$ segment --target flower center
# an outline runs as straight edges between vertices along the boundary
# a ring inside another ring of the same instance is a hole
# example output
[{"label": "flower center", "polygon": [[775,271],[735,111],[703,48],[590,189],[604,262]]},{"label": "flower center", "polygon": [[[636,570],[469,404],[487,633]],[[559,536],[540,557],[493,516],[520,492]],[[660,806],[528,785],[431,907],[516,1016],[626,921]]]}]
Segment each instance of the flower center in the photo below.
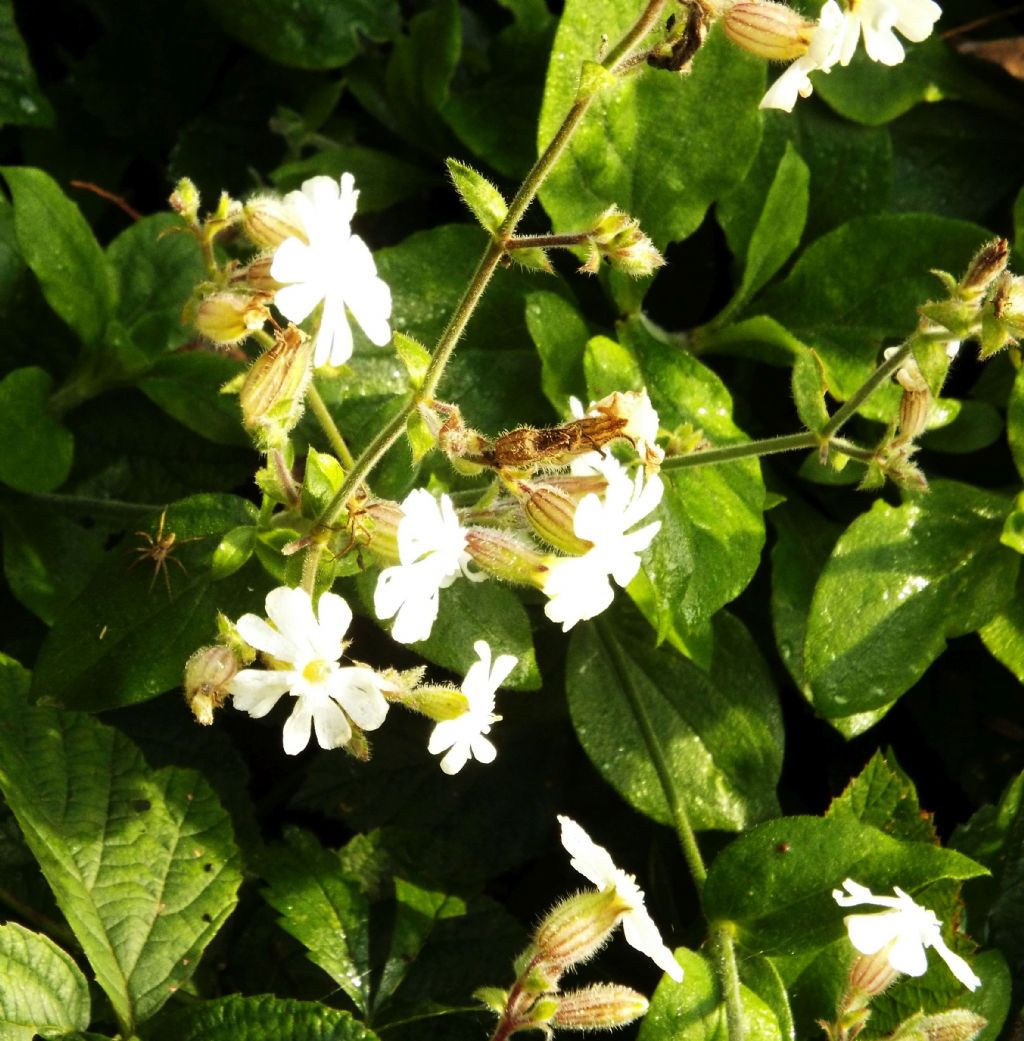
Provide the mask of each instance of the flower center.
[{"label": "flower center", "polygon": [[319,683],[324,681],[330,673],[331,669],[331,663],[322,659],[311,660],[303,669],[302,672],[302,677],[311,683]]}]

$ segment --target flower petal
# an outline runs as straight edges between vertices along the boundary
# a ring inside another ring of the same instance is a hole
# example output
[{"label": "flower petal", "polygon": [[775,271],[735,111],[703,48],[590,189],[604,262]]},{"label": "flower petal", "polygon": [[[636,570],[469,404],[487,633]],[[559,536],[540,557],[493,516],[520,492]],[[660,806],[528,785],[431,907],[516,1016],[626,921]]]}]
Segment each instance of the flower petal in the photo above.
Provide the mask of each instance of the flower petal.
[{"label": "flower petal", "polygon": [[245,614],[238,620],[235,627],[243,640],[254,648],[267,654],[281,662],[292,664],[299,655],[299,651],[288,638],[272,627],[263,619],[253,614]]},{"label": "flower petal", "polygon": [[351,623],[353,613],[346,601],[340,596],[331,592],[324,592],[320,597],[317,606],[318,627],[315,636],[315,648],[318,656],[335,662],[340,656],[343,639]]},{"label": "flower petal", "polygon": [[290,755],[295,755],[304,750],[309,743],[312,714],[308,698],[301,697],[296,699],[296,704],[283,729],[283,743],[284,751]]},{"label": "flower petal", "polygon": [[304,589],[296,587],[280,586],[271,591],[266,598],[267,615],[284,637],[307,658],[316,657],[315,644],[318,627],[313,611],[310,595]]},{"label": "flower petal", "polygon": [[319,746],[324,749],[331,749],[340,747],[348,742],[352,735],[352,729],[345,714],[334,701],[328,699],[319,704],[313,712],[313,725]]},{"label": "flower petal", "polygon": [[951,950],[940,936],[932,942],[932,946],[947,965],[954,975],[964,986],[973,991],[981,985],[981,980],[962,957]]},{"label": "flower petal", "polygon": [[647,956],[676,982],[681,982],[683,978],[683,970],[676,960],[672,952],[664,943],[658,929],[645,908],[638,907],[625,914],[622,921],[624,937],[630,945]]},{"label": "flower petal", "polygon": [[874,914],[861,914],[848,916],[844,919],[851,943],[860,953],[869,955],[876,953],[899,936],[901,929],[901,917],[899,912],[887,911]]},{"label": "flower petal", "polygon": [[232,678],[227,688],[233,697],[233,704],[236,709],[246,712],[254,718],[261,718],[269,713],[283,694],[290,689],[294,675],[291,671],[247,669],[239,672]]},{"label": "flower petal", "polygon": [[459,772],[466,763],[470,757],[468,745],[462,744],[457,744],[443,757],[440,764],[442,771],[449,775],[453,775]]},{"label": "flower petal", "polygon": [[561,827],[561,841],[563,846],[570,855],[571,866],[601,890],[615,884],[618,871],[608,851],[596,844],[578,823],[564,815],[557,817]]},{"label": "flower petal", "polygon": [[928,965],[925,950],[919,938],[907,933],[900,933],[893,942],[888,952],[888,960],[893,969],[911,976],[917,977],[923,975],[927,970]]},{"label": "flower petal", "polygon": [[341,668],[330,681],[330,695],[340,704],[355,723],[364,730],[373,730],[379,728],[384,721],[389,706],[380,689],[379,679],[371,669],[360,667]]}]

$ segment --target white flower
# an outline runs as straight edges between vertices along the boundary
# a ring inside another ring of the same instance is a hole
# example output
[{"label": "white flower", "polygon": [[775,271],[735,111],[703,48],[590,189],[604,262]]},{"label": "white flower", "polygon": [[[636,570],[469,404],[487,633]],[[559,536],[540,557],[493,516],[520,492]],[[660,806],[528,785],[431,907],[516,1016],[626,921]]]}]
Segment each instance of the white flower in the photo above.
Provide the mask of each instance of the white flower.
[{"label": "white flower", "polygon": [[390,341],[391,290],[377,275],[374,259],[366,244],[349,230],[358,195],[352,175],[345,173],[338,182],[324,175],[305,180],[300,191],[289,192],[285,199],[302,225],[307,241],[294,237],[286,239],[276,250],[270,270],[271,278],[288,285],[277,291],[274,302],[284,316],[295,323],[303,321],[322,300],[323,306],[314,354],[314,366],[343,364],[352,354],[352,337],[345,311],[347,307],[370,340],[379,347]]},{"label": "white flower", "polygon": [[851,943],[861,954],[870,955],[886,949],[889,963],[894,970],[914,977],[923,975],[927,968],[926,947],[934,948],[959,981],[972,991],[982,983],[964,959],[949,949],[941,935],[941,924],[934,912],[917,904],[906,892],[894,886],[895,897],[876,896],[866,887],[848,879],[843,882],[844,890],[834,890],[832,896],[841,907],[848,907],[863,904],[874,905],[890,909],[879,913],[849,915],[844,918]]},{"label": "white flower", "polygon": [[589,416],[605,416],[626,420],[620,436],[630,439],[648,471],[657,470],[664,459],[664,451],[656,445],[656,440],[660,426],[659,417],[651,402],[645,387],[641,391],[615,392],[596,402],[592,402],[585,414],[580,401],[574,397],[569,397],[569,407],[573,418],[580,419]]},{"label": "white flower", "polygon": [[905,54],[903,46],[895,35],[896,30],[912,42],[921,42],[931,34],[934,24],[942,14],[941,8],[932,0],[849,0],[849,9],[845,15],[840,61],[845,67],[853,57],[859,37],[863,35],[865,50],[871,60],[890,66],[898,64],[904,60]]},{"label": "white flower", "polygon": [[843,13],[835,0],[828,0],[822,8],[817,26],[812,34],[807,52],[793,61],[775,81],[766,93],[759,106],[763,109],[772,108],[792,111],[798,96],[807,98],[814,90],[808,74],[814,71],[828,72],[839,59],[845,38],[846,24]]},{"label": "white flower", "polygon": [[629,905],[621,919],[625,938],[629,944],[649,957],[677,983],[683,979],[683,970],[668,947],[664,943],[656,926],[645,908],[643,891],[637,886],[635,878],[617,867],[606,849],[596,844],[579,824],[566,816],[559,815],[562,845],[571,855],[571,866],[602,891],[613,889],[624,904]]},{"label": "white flower", "polygon": [[516,665],[517,659],[510,655],[499,655],[491,665],[491,649],[486,641],[480,640],[473,644],[479,660],[471,666],[460,687],[468,702],[468,710],[457,718],[440,722],[435,727],[429,739],[428,750],[432,755],[447,751],[440,764],[443,771],[451,776],[459,771],[471,757],[484,764],[492,762],[496,755],[496,748],[486,737],[493,723],[502,718],[494,714],[495,692]]},{"label": "white flower", "polygon": [[448,587],[461,575],[477,581],[485,576],[469,571],[470,556],[466,549],[466,530],[461,525],[449,497],[442,494],[439,501],[426,489],[415,489],[401,503],[403,517],[398,526],[397,539],[400,564],[386,569],[380,574],[374,596],[375,610],[379,619],[395,618],[391,636],[398,642],[409,643],[427,639],[438,614],[440,589]]},{"label": "white flower", "polygon": [[236,674],[228,686],[235,707],[257,718],[267,715],[284,693],[289,693],[297,700],[283,731],[284,752],[295,755],[308,745],[311,722],[320,747],[328,749],[345,745],[353,735],[349,719],[363,730],[374,730],[383,723],[389,706],[382,693],[387,683],[368,667],[343,667],[338,663],[343,651],[343,638],[353,616],[345,600],[329,591],[321,595],[315,617],[310,596],[303,588],[278,587],[266,596],[266,611],[272,625],[254,614],[243,615],[235,625],[240,635],[249,644],[274,660],[272,669],[245,669]]},{"label": "white flower", "polygon": [[593,544],[583,556],[555,558],[543,579],[543,591],[550,598],[544,610],[549,619],[562,625],[565,632],[580,621],[595,617],[610,605],[615,596],[608,577],[624,588],[635,577],[640,566],[639,554],[648,546],[661,527],[659,520],[634,531],[628,531],[657,508],[663,493],[663,483],[657,475],[646,477],[640,469],[632,479],[610,453],[602,457],[594,452],[574,461],[573,473],[583,473],[587,469],[601,473],[609,481],[603,496],[591,493],[584,496],[577,507],[573,525],[576,536]]}]

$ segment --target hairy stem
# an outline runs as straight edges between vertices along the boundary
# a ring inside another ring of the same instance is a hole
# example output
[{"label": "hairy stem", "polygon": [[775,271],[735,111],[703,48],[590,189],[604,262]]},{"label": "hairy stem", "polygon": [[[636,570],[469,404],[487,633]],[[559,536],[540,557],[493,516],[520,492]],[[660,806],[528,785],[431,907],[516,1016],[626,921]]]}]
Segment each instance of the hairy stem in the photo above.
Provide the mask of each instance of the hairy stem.
[{"label": "hairy stem", "polygon": [[739,975],[732,932],[727,924],[717,924],[711,930],[710,943],[716,962],[726,1008],[729,1041],[745,1041],[746,1026],[741,995]]},{"label": "hairy stem", "polygon": [[313,383],[310,382],[307,392],[307,399],[313,412],[338,458],[346,469],[351,469],[355,461],[341,433],[329,411],[326,404]]},{"label": "hairy stem", "polygon": [[911,353],[917,338],[912,336],[894,352],[891,357],[884,361],[832,416],[821,432],[822,439],[830,439],[851,418],[870,395],[889,378],[895,373]]},{"label": "hairy stem", "polygon": [[590,232],[526,236],[510,238],[504,245],[507,250],[512,250],[534,248],[567,248],[583,244],[589,238]]}]

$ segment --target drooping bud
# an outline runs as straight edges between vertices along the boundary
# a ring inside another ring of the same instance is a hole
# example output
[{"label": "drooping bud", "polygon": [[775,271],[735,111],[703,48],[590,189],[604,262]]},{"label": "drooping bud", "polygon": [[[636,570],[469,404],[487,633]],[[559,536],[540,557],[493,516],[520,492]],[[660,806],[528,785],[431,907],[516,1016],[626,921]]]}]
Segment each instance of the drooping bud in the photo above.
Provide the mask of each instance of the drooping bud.
[{"label": "drooping bud", "polygon": [[195,225],[198,220],[198,212],[200,204],[200,194],[194,183],[188,177],[183,177],[178,182],[169,199],[169,204],[173,210],[181,215],[190,225]]},{"label": "drooping bud", "polygon": [[805,19],[797,12],[784,4],[763,0],[740,0],[728,8],[723,15],[722,23],[725,34],[732,42],[751,53],[770,60],[789,61],[806,53],[816,24]]},{"label": "drooping bud", "polygon": [[584,273],[597,273],[602,258],[607,259],[614,267],[635,278],[647,277],[664,264],[664,259],[650,240],[640,229],[639,221],[613,206],[603,213],[588,234],[589,256],[580,269]]},{"label": "drooping bud", "polygon": [[303,242],[309,242],[296,212],[280,198],[272,195],[256,195],[246,201],[242,209],[241,228],[246,237],[258,248],[274,250],[289,238],[297,238]]},{"label": "drooping bud", "polygon": [[916,1014],[902,1023],[886,1041],[972,1041],[989,1024],[986,1019],[973,1011],[965,1009],[956,1009],[933,1015]]},{"label": "drooping bud", "polygon": [[556,979],[568,969],[588,960],[602,948],[612,934],[624,910],[621,899],[613,887],[602,891],[591,890],[579,893],[564,900],[555,906],[541,922],[534,936],[537,968],[542,974]]},{"label": "drooping bud", "polygon": [[615,984],[597,984],[586,988],[561,995],[558,1000],[558,1008],[550,1022],[556,1028],[579,1030],[610,1029],[630,1023],[644,1015],[649,1007],[649,1002],[644,996],[628,987]]},{"label": "drooping bud", "polygon": [[183,687],[185,699],[197,721],[204,726],[212,724],[214,711],[222,706],[229,695],[227,686],[239,670],[240,664],[233,652],[225,646],[207,646],[196,651],[186,662]]},{"label": "drooping bud", "polygon": [[573,498],[560,489],[549,484],[536,484],[526,481],[514,481],[509,483],[509,487],[519,500],[526,518],[537,535],[553,547],[571,555],[581,555],[593,548],[593,543],[576,535],[574,525],[577,503]]},{"label": "drooping bud", "polygon": [[276,336],[275,343],[256,360],[248,373],[240,393],[243,425],[263,452],[282,447],[302,415],[305,394],[312,375],[312,341],[293,325]]},{"label": "drooping bud", "polygon": [[263,294],[246,294],[226,292],[216,292],[205,298],[200,304],[196,312],[194,321],[198,330],[206,339],[219,346],[228,346],[238,344],[256,330],[261,329],[270,316],[267,306],[267,297]]},{"label": "drooping bud", "polygon": [[542,588],[552,557],[539,552],[533,544],[511,532],[480,526],[471,526],[466,530],[465,546],[473,561],[484,571],[496,578],[518,584]]}]

